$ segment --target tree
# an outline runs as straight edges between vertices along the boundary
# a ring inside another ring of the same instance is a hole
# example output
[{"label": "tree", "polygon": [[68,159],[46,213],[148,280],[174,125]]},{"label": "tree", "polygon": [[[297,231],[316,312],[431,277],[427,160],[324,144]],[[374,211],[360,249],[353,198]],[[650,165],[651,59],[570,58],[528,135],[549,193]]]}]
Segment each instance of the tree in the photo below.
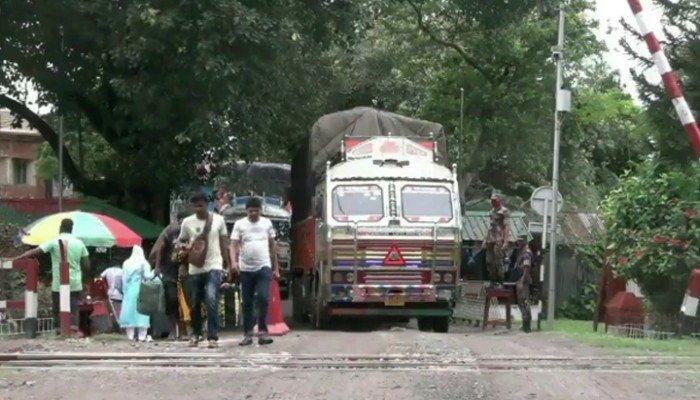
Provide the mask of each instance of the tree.
[{"label": "tree", "polygon": [[[508,194],[527,199],[534,188],[549,181],[550,170],[554,80],[554,65],[551,61],[551,46],[556,42],[557,24],[556,1],[535,2],[473,1],[371,1],[374,17],[364,32],[363,40],[336,67],[347,72],[339,83],[348,106],[373,105],[443,123],[449,134],[451,155],[458,163],[468,197],[482,196],[485,188],[496,187]],[[615,182],[614,177],[648,151],[645,145],[649,133],[642,113],[620,89],[618,80],[599,59],[603,48],[593,35],[594,22],[587,17],[588,2],[575,0],[569,4],[567,24],[567,81],[572,82],[575,102],[573,111],[566,122],[562,146],[562,189],[580,207],[593,206]],[[460,136],[460,87],[465,89],[465,133]]]},{"label": "tree", "polygon": [[[638,72],[633,69],[631,71],[642,98],[646,104],[650,119],[656,126],[655,149],[663,160],[682,166],[697,161],[672,104],[661,84],[649,81],[644,73],[651,69],[657,74],[653,61],[647,51],[640,53],[634,50],[632,44],[642,40],[636,28],[622,22],[631,38],[621,40],[621,44],[628,54],[645,68]],[[664,12],[664,34],[667,39],[663,44],[664,50],[684,92],[686,100],[696,111],[700,105],[700,2],[693,1],[656,0]]]},{"label": "tree", "polygon": [[606,230],[605,235],[607,246],[613,250],[612,257],[614,270],[623,277],[637,282],[657,313],[673,317],[678,314],[691,270],[700,264],[700,170],[696,163],[682,168],[655,160],[648,160],[626,175],[605,200],[602,207]]},{"label": "tree", "polygon": [[332,43],[350,40],[353,3],[349,1],[269,2],[225,0],[177,1],[94,1],[60,0],[18,1],[0,0],[0,58],[2,62],[0,78],[0,105],[9,108],[36,127],[55,151],[59,148],[55,129],[26,108],[16,83],[30,79],[38,87],[40,104],[54,104],[60,114],[88,125],[90,134],[98,134],[115,154],[110,160],[110,170],[89,180],[76,165],[74,152],[66,151],[65,171],[79,191],[104,197],[115,194],[145,214],[163,216],[167,208],[168,191],[190,175],[196,162],[234,156],[249,159],[264,154],[276,155],[284,152],[307,127],[322,106],[325,95],[319,88],[327,77],[326,66],[315,62],[324,48]]}]

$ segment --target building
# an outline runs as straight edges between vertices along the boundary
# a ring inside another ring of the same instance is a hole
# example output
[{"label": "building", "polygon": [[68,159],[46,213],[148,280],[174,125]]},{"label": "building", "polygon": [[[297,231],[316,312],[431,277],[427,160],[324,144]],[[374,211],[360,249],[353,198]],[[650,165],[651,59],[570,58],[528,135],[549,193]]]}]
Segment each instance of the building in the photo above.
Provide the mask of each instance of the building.
[{"label": "building", "polygon": [[36,163],[41,145],[44,141],[39,132],[32,128],[24,121],[18,125],[14,125],[14,118],[8,110],[0,110],[0,198],[52,198],[52,185],[41,181],[36,178]]}]

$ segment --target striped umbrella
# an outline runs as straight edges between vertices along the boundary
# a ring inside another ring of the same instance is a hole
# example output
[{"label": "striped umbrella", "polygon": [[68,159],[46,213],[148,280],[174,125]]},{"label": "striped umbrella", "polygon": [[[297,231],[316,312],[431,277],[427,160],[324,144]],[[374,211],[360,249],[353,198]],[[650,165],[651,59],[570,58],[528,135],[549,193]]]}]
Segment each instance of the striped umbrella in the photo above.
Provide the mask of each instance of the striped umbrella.
[{"label": "striped umbrella", "polygon": [[71,219],[73,223],[73,235],[82,240],[86,246],[99,247],[130,247],[136,245],[141,245],[142,238],[122,223],[110,217],[101,214],[78,211],[71,211],[49,215],[34,222],[23,229],[22,234],[22,242],[29,245],[39,245],[44,242],[55,238],[59,233],[60,222],[64,219]]}]

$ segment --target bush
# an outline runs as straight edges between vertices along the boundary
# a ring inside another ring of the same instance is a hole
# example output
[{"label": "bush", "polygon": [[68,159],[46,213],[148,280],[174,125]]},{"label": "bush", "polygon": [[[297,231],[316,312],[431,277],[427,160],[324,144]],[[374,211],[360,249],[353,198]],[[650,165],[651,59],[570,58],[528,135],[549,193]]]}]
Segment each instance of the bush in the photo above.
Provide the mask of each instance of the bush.
[{"label": "bush", "polygon": [[677,315],[685,292],[690,271],[700,265],[700,181],[700,169],[696,164],[682,170],[651,160],[638,166],[634,172],[627,173],[602,204],[602,214],[606,229],[605,236],[607,245],[612,251],[612,265],[615,273],[624,278],[636,281],[656,313],[663,315]]},{"label": "bush", "polygon": [[588,321],[592,320],[596,309],[597,291],[597,285],[594,283],[584,284],[578,294],[571,296],[563,302],[558,311],[557,316],[560,318],[575,320],[584,320]]}]

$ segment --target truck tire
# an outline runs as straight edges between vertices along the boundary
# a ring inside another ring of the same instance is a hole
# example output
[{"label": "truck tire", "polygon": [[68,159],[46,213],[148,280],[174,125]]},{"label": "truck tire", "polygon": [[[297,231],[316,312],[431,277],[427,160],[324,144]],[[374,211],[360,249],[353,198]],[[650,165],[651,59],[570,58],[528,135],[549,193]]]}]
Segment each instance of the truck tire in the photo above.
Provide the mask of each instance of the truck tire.
[{"label": "truck tire", "polygon": [[420,331],[425,332],[433,331],[433,319],[428,317],[423,317],[425,318],[417,318],[418,327]]},{"label": "truck tire", "polygon": [[295,276],[292,281],[292,292],[293,320],[296,322],[308,322],[308,315],[305,311],[305,300],[303,295],[302,284],[303,284],[301,276]]},{"label": "truck tire", "polygon": [[450,321],[450,317],[436,317],[432,320],[434,332],[439,333],[448,333],[449,329]]},{"label": "truck tire", "polygon": [[280,287],[280,296],[281,300],[288,300],[290,296],[290,290],[291,292],[290,286],[292,285],[288,284],[287,285],[281,286]]}]

